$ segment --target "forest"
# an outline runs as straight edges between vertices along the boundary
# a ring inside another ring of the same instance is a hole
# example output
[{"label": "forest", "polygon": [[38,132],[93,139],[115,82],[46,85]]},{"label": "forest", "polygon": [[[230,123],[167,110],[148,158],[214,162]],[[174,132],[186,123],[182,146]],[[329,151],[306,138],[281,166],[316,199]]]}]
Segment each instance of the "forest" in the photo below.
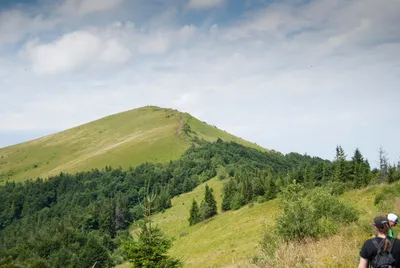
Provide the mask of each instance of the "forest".
[{"label": "forest", "polygon": [[164,164],[146,163],[124,170],[120,168],[110,167],[72,174],[63,173],[49,178],[35,178],[22,183],[8,182],[0,188],[0,267],[90,267],[95,263],[101,267],[111,267],[128,259],[132,256],[123,245],[131,239],[128,230],[130,225],[141,220],[146,213],[141,205],[150,192],[154,197],[150,213],[157,213],[171,207],[171,198],[190,191],[200,184],[216,176],[225,181],[221,206],[224,211],[237,209],[252,201],[262,202],[276,198],[279,193],[294,181],[304,188],[310,189],[322,186],[335,196],[347,190],[382,182],[393,182],[400,179],[400,166],[390,165],[382,152],[380,169],[371,169],[370,165],[357,148],[349,161],[340,145],[336,149],[336,158],[332,161],[295,153],[284,154],[274,151],[264,152],[243,146],[233,142],[225,142],[219,139],[215,143],[198,140],[177,160]]}]

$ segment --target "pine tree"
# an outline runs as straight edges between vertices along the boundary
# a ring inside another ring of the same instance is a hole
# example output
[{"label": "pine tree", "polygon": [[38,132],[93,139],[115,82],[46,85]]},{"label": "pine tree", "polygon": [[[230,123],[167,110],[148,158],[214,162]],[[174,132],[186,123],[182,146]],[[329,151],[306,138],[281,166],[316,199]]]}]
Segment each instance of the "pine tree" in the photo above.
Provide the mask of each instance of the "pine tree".
[{"label": "pine tree", "polygon": [[235,181],[232,179],[231,179],[223,185],[223,191],[222,210],[225,211],[226,211],[231,209],[230,205],[233,197],[237,190]]},{"label": "pine tree", "polygon": [[271,200],[277,197],[277,190],[278,190],[276,185],[272,176],[272,174],[269,174],[266,179],[266,183],[265,188],[266,186],[265,195],[265,200]]},{"label": "pine tree", "polygon": [[213,189],[208,187],[208,185],[206,185],[205,198],[204,197],[205,203],[206,201],[210,208],[210,215],[213,216],[217,214],[217,204],[213,194]]},{"label": "pine tree", "polygon": [[349,173],[348,164],[346,161],[346,156],[341,146],[337,146],[336,148],[335,167],[334,174],[334,178],[336,181],[340,181],[345,182],[349,180]]},{"label": "pine tree", "polygon": [[125,249],[128,260],[134,264],[134,267],[141,267],[145,268],[156,267],[181,267],[183,263],[179,260],[166,255],[167,251],[171,248],[172,244],[171,240],[165,237],[161,229],[157,227],[152,226],[151,212],[156,196],[147,194],[144,201],[141,205],[144,212],[144,219],[140,224],[141,230],[138,235],[137,241],[130,238],[124,243],[123,248]]},{"label": "pine tree", "polygon": [[114,267],[115,265],[112,259],[107,250],[94,236],[90,236],[87,241],[82,251],[79,256],[79,263],[80,267]]},{"label": "pine tree", "polygon": [[365,173],[364,172],[364,167],[365,165],[363,157],[361,153],[357,147],[352,158],[351,164],[352,166],[352,179],[355,186],[356,187],[361,187],[364,183],[365,179],[364,178]]},{"label": "pine tree", "polygon": [[188,220],[189,222],[189,226],[196,224],[201,221],[201,217],[198,205],[195,199],[193,199],[192,206],[190,210],[190,216]]},{"label": "pine tree", "polygon": [[212,190],[206,183],[205,190],[205,194],[204,199],[201,203],[200,208],[200,212],[203,220],[206,219],[207,219],[217,214],[217,204],[212,192]]}]

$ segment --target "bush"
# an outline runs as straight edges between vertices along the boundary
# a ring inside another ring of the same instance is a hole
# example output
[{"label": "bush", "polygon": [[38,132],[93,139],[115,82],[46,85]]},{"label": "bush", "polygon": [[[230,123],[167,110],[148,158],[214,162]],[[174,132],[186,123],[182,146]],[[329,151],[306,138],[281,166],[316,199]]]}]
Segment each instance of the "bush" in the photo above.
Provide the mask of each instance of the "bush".
[{"label": "bush", "polygon": [[257,198],[257,202],[260,203],[262,203],[266,201],[266,198],[262,196],[258,196]]},{"label": "bush", "polygon": [[323,189],[317,189],[308,194],[310,199],[315,208],[315,212],[319,217],[323,217],[330,218],[336,222],[340,222],[347,223],[355,221],[358,219],[358,212],[350,205],[340,201],[336,196],[334,196],[327,191]]},{"label": "bush", "polygon": [[236,192],[233,196],[230,203],[230,209],[235,210],[236,210],[242,207],[245,203],[245,201],[243,197],[240,193]]},{"label": "bush", "polygon": [[348,223],[356,221],[359,213],[350,205],[340,201],[336,196],[334,196],[325,189],[321,188],[314,189],[313,191],[306,193],[303,186],[293,183],[283,190],[280,196],[280,201],[283,213],[277,219],[277,229],[280,236],[285,240],[296,239],[300,239],[308,237],[313,238],[328,236],[337,233],[340,223]]},{"label": "bush", "polygon": [[339,224],[336,222],[328,218],[324,217],[319,219],[317,224],[318,228],[317,232],[319,237],[326,237],[334,234],[338,232],[339,228]]},{"label": "bush", "polygon": [[312,205],[307,199],[302,199],[292,202],[288,202],[284,203],[283,208],[283,214],[277,218],[277,229],[279,234],[283,239],[288,240],[297,238],[299,239],[307,237],[316,237],[318,234],[318,226],[316,218],[316,214]]},{"label": "bush", "polygon": [[282,243],[282,239],[281,238],[275,230],[271,227],[268,226],[264,228],[263,234],[260,243],[261,250],[265,256],[269,259],[274,259],[275,257],[275,253],[280,243]]},{"label": "bush", "polygon": [[228,176],[228,174],[224,167],[220,166],[217,169],[217,178],[221,180],[223,180],[227,178]]},{"label": "bush", "polygon": [[375,197],[374,204],[379,210],[384,211],[390,211],[394,209],[394,201],[396,197],[400,197],[400,185],[399,183],[395,183],[391,185],[387,185],[377,193]]},{"label": "bush", "polygon": [[338,181],[330,181],[323,187],[328,190],[328,192],[332,194],[333,195],[340,195],[344,193],[347,190],[353,188],[348,184],[350,183],[346,183]]}]

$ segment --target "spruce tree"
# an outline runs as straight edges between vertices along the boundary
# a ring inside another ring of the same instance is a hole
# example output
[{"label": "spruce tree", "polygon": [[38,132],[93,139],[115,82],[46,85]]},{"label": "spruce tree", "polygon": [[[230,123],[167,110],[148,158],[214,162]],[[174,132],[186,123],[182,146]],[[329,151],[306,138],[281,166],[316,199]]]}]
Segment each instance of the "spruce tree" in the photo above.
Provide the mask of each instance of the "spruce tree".
[{"label": "spruce tree", "polygon": [[193,199],[192,206],[190,210],[190,216],[188,220],[189,222],[189,226],[196,224],[201,221],[201,217],[198,205],[195,199]]},{"label": "spruce tree", "polygon": [[364,160],[362,155],[358,148],[357,147],[352,158],[351,165],[352,163],[352,175],[353,179],[352,179],[355,186],[356,187],[360,187],[364,184],[364,180],[365,181],[363,177],[364,173],[363,171],[364,167]]},{"label": "spruce tree", "polygon": [[334,178],[336,181],[340,181],[345,182],[349,180],[350,178],[349,179],[350,172],[348,163],[346,160],[346,156],[341,146],[337,146],[336,149],[336,155],[334,163],[335,167],[334,174]]},{"label": "spruce tree", "polygon": [[206,185],[205,190],[205,196],[204,200],[208,205],[210,210],[208,214],[209,216],[210,217],[211,217],[217,214],[217,204],[213,194],[213,189],[208,187],[208,185]]},{"label": "spruce tree", "polygon": [[141,205],[144,212],[144,218],[140,223],[140,231],[136,240],[129,238],[124,242],[123,247],[126,253],[126,256],[129,262],[133,263],[134,267],[153,268],[169,267],[173,268],[182,266],[182,262],[178,259],[176,259],[167,255],[167,251],[172,247],[172,240],[166,237],[160,228],[152,225],[151,212],[156,196],[148,194],[148,188],[144,201]]},{"label": "spruce tree", "polygon": [[277,197],[277,190],[278,190],[274,181],[272,174],[269,174],[267,178],[266,179],[265,188],[266,186],[265,195],[265,200],[271,200]]},{"label": "spruce tree", "polygon": [[215,215],[217,214],[217,204],[212,192],[212,190],[206,183],[205,189],[205,193],[204,200],[201,202],[200,207],[200,212],[202,220],[210,218]]}]

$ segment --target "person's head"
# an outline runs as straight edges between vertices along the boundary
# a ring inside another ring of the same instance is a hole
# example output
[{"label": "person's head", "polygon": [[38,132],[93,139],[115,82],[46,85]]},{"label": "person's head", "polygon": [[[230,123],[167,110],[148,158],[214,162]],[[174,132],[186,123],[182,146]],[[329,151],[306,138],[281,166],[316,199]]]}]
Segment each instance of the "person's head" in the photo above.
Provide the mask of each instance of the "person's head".
[{"label": "person's head", "polygon": [[[389,226],[389,222],[386,216],[378,216],[374,218],[374,223],[373,223],[375,231],[376,231],[377,235],[380,235],[386,237],[388,236]],[[390,246],[390,242],[388,238],[385,242],[383,251],[387,251]]]},{"label": "person's head", "polygon": [[390,227],[391,227],[395,226],[398,222],[398,216],[395,214],[391,213],[387,215],[387,217]]},{"label": "person's head", "polygon": [[379,234],[383,235],[387,235],[389,230],[389,222],[387,218],[383,216],[378,216],[374,218],[374,223],[373,223],[375,231]]}]

